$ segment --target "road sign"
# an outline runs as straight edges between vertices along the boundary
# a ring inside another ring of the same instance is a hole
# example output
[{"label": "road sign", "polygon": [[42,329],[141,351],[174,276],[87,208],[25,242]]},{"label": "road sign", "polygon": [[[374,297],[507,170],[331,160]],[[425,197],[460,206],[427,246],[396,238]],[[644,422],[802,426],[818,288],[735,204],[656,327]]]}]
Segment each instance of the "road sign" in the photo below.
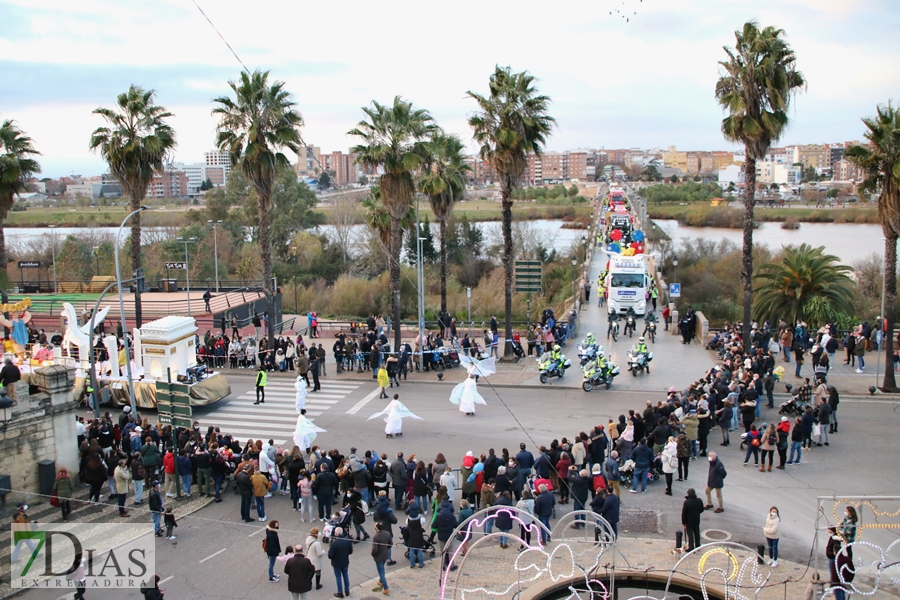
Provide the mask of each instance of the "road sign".
[{"label": "road sign", "polygon": [[19,269],[26,268],[41,268],[41,261],[18,261],[17,265]]},{"label": "road sign", "polygon": [[186,270],[186,262],[165,262],[165,270]]},{"label": "road sign", "polygon": [[669,283],[669,295],[673,298],[677,298],[681,296],[681,283]]},{"label": "road sign", "polygon": [[515,261],[514,270],[515,279],[514,282],[516,293],[542,293],[542,261]]}]

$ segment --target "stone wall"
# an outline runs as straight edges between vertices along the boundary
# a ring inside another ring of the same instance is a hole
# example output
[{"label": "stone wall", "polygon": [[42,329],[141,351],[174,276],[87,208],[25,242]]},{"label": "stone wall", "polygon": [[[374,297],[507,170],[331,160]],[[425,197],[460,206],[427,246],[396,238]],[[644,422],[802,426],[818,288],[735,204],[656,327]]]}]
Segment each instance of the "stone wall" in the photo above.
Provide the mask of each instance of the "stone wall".
[{"label": "stone wall", "polygon": [[5,432],[0,432],[0,474],[10,475],[12,492],[6,498],[8,504],[25,499],[25,493],[39,493],[38,461],[47,459],[56,461],[56,469],[64,467],[73,475],[78,471],[78,458],[75,423],[76,403],[71,401],[71,389],[74,382],[74,369],[58,366],[38,369],[32,378],[40,391],[29,396],[27,383],[20,382],[15,385],[16,403],[13,409],[13,416]]}]

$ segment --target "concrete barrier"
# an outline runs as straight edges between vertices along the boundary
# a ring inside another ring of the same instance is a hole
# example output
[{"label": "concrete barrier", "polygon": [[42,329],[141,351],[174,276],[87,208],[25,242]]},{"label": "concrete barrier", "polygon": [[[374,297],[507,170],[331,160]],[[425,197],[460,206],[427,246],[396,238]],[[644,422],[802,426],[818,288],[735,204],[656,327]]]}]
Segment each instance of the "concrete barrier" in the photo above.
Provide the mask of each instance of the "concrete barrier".
[{"label": "concrete barrier", "polygon": [[695,335],[705,347],[707,340],[708,340],[709,332],[709,322],[703,313],[698,311],[696,314],[697,319],[696,326]]}]

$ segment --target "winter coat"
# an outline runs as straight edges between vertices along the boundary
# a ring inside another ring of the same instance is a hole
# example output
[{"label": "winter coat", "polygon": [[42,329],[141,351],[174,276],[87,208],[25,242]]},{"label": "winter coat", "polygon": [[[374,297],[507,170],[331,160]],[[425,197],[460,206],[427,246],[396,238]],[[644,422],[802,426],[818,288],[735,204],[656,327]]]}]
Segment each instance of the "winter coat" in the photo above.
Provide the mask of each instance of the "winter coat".
[{"label": "winter coat", "polygon": [[676,472],[678,467],[677,452],[677,446],[676,442],[670,442],[666,444],[661,456],[662,467],[664,473],[672,474]]},{"label": "winter coat", "polygon": [[534,514],[534,498],[528,499],[523,498],[516,503],[516,508],[522,511],[518,516],[526,526],[527,525],[531,524],[534,520],[521,513],[526,513],[533,516]]},{"label": "winter coat", "polygon": [[326,552],[323,545],[317,537],[308,536],[305,543],[306,549],[306,554],[316,571],[321,571],[324,565],[324,559],[326,555]]},{"label": "winter coat", "polygon": [[686,436],[688,441],[696,441],[698,438],[698,432],[700,421],[697,415],[692,413],[689,413],[681,418],[680,422],[684,427]]},{"label": "winter coat", "polygon": [[[496,513],[495,524],[499,530],[508,531],[512,529],[512,522],[511,511],[500,510]],[[502,508],[512,507],[512,503],[510,499],[503,495],[502,495],[497,498],[496,506]]]},{"label": "winter coat", "polygon": [[572,466],[572,462],[567,455],[559,459],[559,461],[556,464],[556,468],[559,478],[564,480],[568,478],[568,471],[570,466]]},{"label": "winter coat", "polygon": [[146,467],[158,467],[160,464],[160,453],[158,448],[154,443],[149,443],[141,447],[141,458],[142,464]]},{"label": "winter coat", "polygon": [[277,556],[281,554],[281,548],[277,529],[267,526],[265,534],[266,546],[266,551],[267,556]]},{"label": "winter coat", "polygon": [[117,494],[127,494],[128,490],[128,485],[132,478],[130,471],[127,467],[117,466],[114,472],[115,486]]},{"label": "winter coat", "polygon": [[449,540],[454,529],[458,526],[458,522],[454,514],[452,504],[445,501],[440,504],[436,520],[437,532],[437,537],[439,541],[445,541]]},{"label": "winter coat", "polygon": [[767,539],[779,539],[780,518],[777,516],[772,516],[771,511],[767,516],[765,525],[763,531]]},{"label": "winter coat", "polygon": [[682,525],[686,527],[697,527],[700,525],[701,515],[704,510],[704,505],[703,500],[695,496],[686,498],[683,504],[682,511]]},{"label": "winter coat", "polygon": [[720,459],[717,456],[716,460],[710,461],[708,476],[708,486],[715,489],[720,489],[724,487],[724,480],[727,475],[727,473]]},{"label": "winter coat", "polygon": [[407,533],[406,544],[409,548],[416,549],[422,549],[425,545],[425,538],[424,534],[425,522],[425,518],[420,516],[416,518],[411,517],[407,519]]},{"label": "winter coat", "polygon": [[644,444],[640,444],[632,451],[631,458],[635,464],[635,468],[649,469],[654,459],[653,450],[648,446]]},{"label": "winter coat", "polygon": [[349,566],[349,557],[353,552],[353,544],[349,538],[345,537],[339,537],[332,540],[328,553],[328,557],[333,567],[341,568]]},{"label": "winter coat", "polygon": [[294,554],[285,564],[284,573],[288,575],[288,591],[295,594],[302,594],[312,591],[312,583],[316,570],[312,562],[305,556],[301,554]]},{"label": "winter coat", "polygon": [[574,499],[581,504],[582,507],[586,506],[588,497],[590,493],[592,485],[592,477],[590,476],[584,477],[574,471],[570,471],[569,474],[568,479],[571,489],[571,494]]},{"label": "winter coat", "polygon": [[65,501],[71,499],[73,488],[71,478],[67,476],[58,476],[54,483],[53,493],[55,493],[60,501]]},{"label": "winter coat", "polygon": [[534,504],[534,513],[536,517],[548,519],[552,516],[553,508],[555,505],[555,499],[551,491],[547,491],[539,494],[536,498]]},{"label": "winter coat", "polygon": [[256,473],[250,478],[253,490],[253,495],[256,497],[265,497],[271,487],[270,481],[261,473]]},{"label": "winter coat", "polygon": [[389,558],[391,548],[393,544],[392,536],[388,531],[382,530],[375,533],[372,539],[372,547],[371,552],[374,562],[379,563],[385,563]]},{"label": "winter coat", "polygon": [[401,460],[398,459],[391,464],[390,471],[393,487],[402,489],[406,487],[406,482],[408,477],[405,463]]},{"label": "winter coat", "polygon": [[620,504],[618,496],[609,493],[605,499],[598,495],[591,501],[591,510],[599,514],[608,522],[612,525],[618,524],[620,513]]}]

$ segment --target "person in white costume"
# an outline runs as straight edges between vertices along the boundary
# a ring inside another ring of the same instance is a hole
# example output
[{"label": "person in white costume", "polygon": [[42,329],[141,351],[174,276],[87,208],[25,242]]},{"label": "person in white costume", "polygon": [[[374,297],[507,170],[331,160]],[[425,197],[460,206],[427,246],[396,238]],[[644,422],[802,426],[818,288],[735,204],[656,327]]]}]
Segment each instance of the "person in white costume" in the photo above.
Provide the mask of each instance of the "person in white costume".
[{"label": "person in white costume", "polygon": [[311,447],[312,443],[316,438],[318,432],[325,432],[327,431],[317,426],[305,416],[306,411],[304,408],[298,417],[296,427],[293,436],[293,440],[296,446],[308,452]]},{"label": "person in white costume", "polygon": [[386,437],[402,436],[402,419],[408,417],[422,420],[421,418],[410,411],[403,403],[399,401],[399,394],[394,394],[393,399],[383,411],[373,414],[366,420],[370,420],[384,415]]},{"label": "person in white costume", "polygon": [[298,376],[295,383],[296,396],[295,400],[297,413],[301,413],[305,408],[307,396],[307,385],[302,376]]},{"label": "person in white costume", "polygon": [[487,405],[485,401],[477,391],[477,377],[486,377],[496,373],[496,358],[491,358],[480,361],[464,356],[460,356],[461,363],[466,366],[468,376],[465,381],[455,386],[451,394],[450,401],[459,406],[459,411],[473,417],[475,413],[475,404]]}]

